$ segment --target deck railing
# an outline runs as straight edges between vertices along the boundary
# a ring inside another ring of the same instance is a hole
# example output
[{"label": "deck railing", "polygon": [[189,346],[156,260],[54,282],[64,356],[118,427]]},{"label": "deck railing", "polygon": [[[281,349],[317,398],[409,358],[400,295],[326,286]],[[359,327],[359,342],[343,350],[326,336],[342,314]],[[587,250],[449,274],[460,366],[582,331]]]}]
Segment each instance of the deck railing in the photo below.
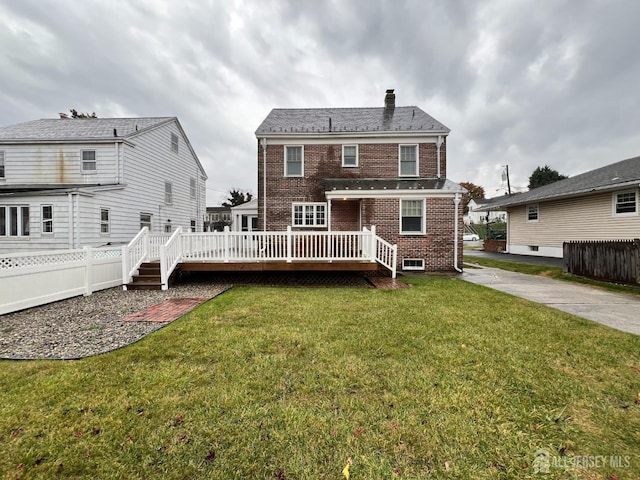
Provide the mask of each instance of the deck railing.
[{"label": "deck railing", "polygon": [[391,271],[393,278],[396,278],[397,254],[397,247],[377,236],[374,226],[369,229],[365,228],[361,231],[338,231],[334,232],[322,231],[307,232],[293,231],[289,226],[285,232],[231,232],[227,226],[223,232],[184,232],[179,228],[172,235],[162,234],[150,234],[145,226],[129,245],[123,247],[123,283],[128,284],[143,261],[159,260],[161,265],[161,280],[163,289],[168,288],[168,280],[172,272],[180,262],[226,262],[283,261],[287,262],[306,261],[332,262],[337,261],[364,261],[377,262]]}]

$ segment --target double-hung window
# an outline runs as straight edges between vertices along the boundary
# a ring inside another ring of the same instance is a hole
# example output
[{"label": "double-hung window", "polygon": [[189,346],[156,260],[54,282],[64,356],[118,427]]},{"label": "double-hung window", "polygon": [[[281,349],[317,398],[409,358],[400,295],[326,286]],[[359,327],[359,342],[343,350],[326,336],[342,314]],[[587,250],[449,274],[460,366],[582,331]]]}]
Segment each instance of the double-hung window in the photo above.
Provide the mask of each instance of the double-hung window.
[{"label": "double-hung window", "polygon": [[14,237],[25,237],[30,235],[29,212],[29,206],[0,206],[0,237],[5,237],[9,236]]},{"label": "double-hung window", "polygon": [[41,209],[42,233],[45,234],[49,233],[53,233],[53,205],[43,205]]},{"label": "double-hung window", "polygon": [[636,215],[638,211],[637,204],[637,194],[634,190],[629,192],[622,192],[614,194],[614,212],[616,216],[623,216]]},{"label": "double-hung window", "polygon": [[343,145],[342,152],[342,167],[358,167],[358,145]]},{"label": "double-hung window", "polygon": [[95,173],[97,169],[96,158],[96,150],[82,150],[81,154],[82,156],[82,163],[81,168],[83,173]]},{"label": "double-hung window", "polygon": [[418,145],[399,145],[399,176],[418,176],[419,169],[418,166]]},{"label": "double-hung window", "polygon": [[152,215],[148,213],[140,213],[140,229],[147,227],[150,231],[152,227]]},{"label": "double-hung window", "polygon": [[107,208],[101,208],[100,211],[100,233],[103,234],[109,234],[110,232],[110,210]]},{"label": "double-hung window", "polygon": [[173,202],[173,198],[172,183],[170,182],[165,182],[165,204],[171,205]]},{"label": "double-hung window", "polygon": [[303,176],[304,172],[304,153],[303,146],[285,146],[285,176],[292,177],[299,177]]},{"label": "double-hung window", "polygon": [[196,196],[196,180],[195,178],[191,178],[190,181],[190,196],[191,198],[195,198]]},{"label": "double-hung window", "polygon": [[175,133],[171,133],[171,151],[177,154],[178,152],[178,137]]},{"label": "double-hung window", "polygon": [[527,205],[527,222],[537,222],[539,218],[539,208],[537,204],[532,204],[534,205]]},{"label": "double-hung window", "polygon": [[0,179],[4,179],[5,177],[5,153],[4,151],[0,151]]},{"label": "double-hung window", "polygon": [[425,200],[401,200],[401,219],[400,232],[404,234],[425,234]]},{"label": "double-hung window", "polygon": [[327,223],[326,213],[327,203],[294,203],[292,207],[293,226],[302,227],[326,227]]}]

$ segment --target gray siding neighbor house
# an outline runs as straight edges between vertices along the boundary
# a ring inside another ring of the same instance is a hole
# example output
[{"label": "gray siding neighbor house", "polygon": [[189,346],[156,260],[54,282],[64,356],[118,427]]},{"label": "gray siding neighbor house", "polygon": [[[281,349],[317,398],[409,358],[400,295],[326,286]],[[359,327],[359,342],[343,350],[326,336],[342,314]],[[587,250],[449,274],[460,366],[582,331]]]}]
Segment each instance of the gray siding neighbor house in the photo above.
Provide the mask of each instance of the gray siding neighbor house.
[{"label": "gray siding neighbor house", "polygon": [[129,242],[144,225],[154,232],[169,232],[180,226],[187,230],[202,231],[205,212],[206,174],[179,121],[174,117],[132,118],[44,119],[0,127],[0,253],[76,248]]},{"label": "gray siding neighbor house", "polygon": [[624,240],[640,238],[640,157],[634,157],[522,193],[515,194],[492,200],[491,209],[508,211],[507,249],[508,253],[557,257],[563,257],[563,241],[611,240]]}]

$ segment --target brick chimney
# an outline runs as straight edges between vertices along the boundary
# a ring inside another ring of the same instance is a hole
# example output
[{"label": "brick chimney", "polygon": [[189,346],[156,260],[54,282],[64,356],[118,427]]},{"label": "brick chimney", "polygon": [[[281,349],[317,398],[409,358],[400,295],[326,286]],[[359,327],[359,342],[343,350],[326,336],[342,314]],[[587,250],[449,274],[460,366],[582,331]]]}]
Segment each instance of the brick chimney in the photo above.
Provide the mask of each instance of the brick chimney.
[{"label": "brick chimney", "polygon": [[385,102],[385,109],[394,109],[395,107],[395,98],[394,89],[388,89],[387,91],[386,89]]}]

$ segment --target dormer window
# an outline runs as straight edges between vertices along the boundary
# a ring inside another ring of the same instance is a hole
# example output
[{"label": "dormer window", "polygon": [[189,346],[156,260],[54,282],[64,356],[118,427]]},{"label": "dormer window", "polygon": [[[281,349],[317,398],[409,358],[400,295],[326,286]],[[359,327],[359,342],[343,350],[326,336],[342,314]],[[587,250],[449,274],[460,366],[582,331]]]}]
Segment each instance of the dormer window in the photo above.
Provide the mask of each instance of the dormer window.
[{"label": "dormer window", "polygon": [[97,169],[96,156],[96,150],[84,150],[81,152],[82,158],[82,164],[81,168],[83,173],[95,173]]},{"label": "dormer window", "polygon": [[418,145],[399,145],[399,176],[418,176]]}]

